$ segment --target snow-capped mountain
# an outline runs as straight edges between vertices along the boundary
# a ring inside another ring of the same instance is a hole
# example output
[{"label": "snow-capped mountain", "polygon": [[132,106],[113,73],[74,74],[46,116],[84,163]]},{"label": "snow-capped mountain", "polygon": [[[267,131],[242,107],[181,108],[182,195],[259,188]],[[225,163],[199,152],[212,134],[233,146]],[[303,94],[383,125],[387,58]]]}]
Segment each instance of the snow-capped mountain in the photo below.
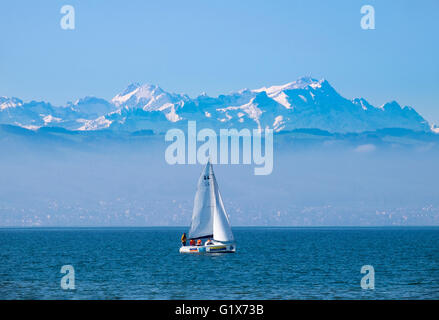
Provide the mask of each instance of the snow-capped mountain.
[{"label": "snow-capped mountain", "polygon": [[272,128],[276,131],[310,128],[315,128],[332,132],[356,132],[371,131],[386,128],[403,128],[418,131],[431,131],[433,127],[411,107],[401,107],[395,100],[380,107],[374,107],[363,98],[358,98],[350,100],[343,97],[324,79],[320,80],[305,77],[284,85],[265,87],[252,90],[246,89],[216,97],[210,97],[204,94],[192,99],[187,95],[167,92],[155,85],[132,84],[110,101],[93,97],[87,97],[61,107],[55,107],[48,103],[33,101],[26,103],[16,98],[0,97],[0,123],[13,124],[29,128],[52,126],[62,127],[72,130],[95,130],[104,129],[130,131],[149,129],[159,132],[163,132],[172,127],[185,127],[188,120],[196,120],[198,126],[216,128]]}]

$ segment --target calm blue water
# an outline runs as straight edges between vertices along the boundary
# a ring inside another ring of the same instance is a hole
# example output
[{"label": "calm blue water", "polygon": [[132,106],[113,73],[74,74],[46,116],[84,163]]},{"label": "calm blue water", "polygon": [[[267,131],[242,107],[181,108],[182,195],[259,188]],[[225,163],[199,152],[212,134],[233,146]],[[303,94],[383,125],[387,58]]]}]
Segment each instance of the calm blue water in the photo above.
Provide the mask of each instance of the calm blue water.
[{"label": "calm blue water", "polygon": [[[0,229],[0,299],[409,299],[439,299],[439,228],[233,228],[239,249],[236,254],[204,255],[182,255],[178,253],[179,239],[186,228],[166,228],[70,229]],[[61,266],[67,264],[74,265],[76,276],[76,291],[65,291],[60,288]],[[372,265],[375,269],[375,290],[363,290],[360,286],[361,275],[360,270],[363,265]]]}]

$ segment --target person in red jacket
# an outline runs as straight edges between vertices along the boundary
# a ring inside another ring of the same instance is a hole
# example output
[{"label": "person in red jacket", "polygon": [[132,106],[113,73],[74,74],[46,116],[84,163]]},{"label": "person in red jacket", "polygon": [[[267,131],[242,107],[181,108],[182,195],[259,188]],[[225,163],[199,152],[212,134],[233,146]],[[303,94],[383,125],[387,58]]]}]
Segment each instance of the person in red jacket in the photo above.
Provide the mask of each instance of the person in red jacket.
[{"label": "person in red jacket", "polygon": [[195,246],[195,240],[194,239],[190,239],[189,243],[191,247],[192,246]]}]

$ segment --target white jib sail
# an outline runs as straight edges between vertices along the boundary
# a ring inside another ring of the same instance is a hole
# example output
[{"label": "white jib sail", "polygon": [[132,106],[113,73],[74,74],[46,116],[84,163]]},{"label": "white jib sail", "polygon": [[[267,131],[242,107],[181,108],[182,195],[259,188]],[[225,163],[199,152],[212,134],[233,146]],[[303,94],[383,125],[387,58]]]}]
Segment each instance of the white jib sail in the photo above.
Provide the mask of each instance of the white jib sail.
[{"label": "white jib sail", "polygon": [[229,242],[234,240],[229,221],[219,190],[211,164],[208,162],[199,179],[197,191],[195,196],[191,227],[189,233],[189,238],[213,237],[214,240],[225,242]]},{"label": "white jib sail", "polygon": [[234,241],[233,233],[232,232],[229,219],[224,207],[222,199],[214,174],[213,175],[213,181],[215,196],[215,205],[213,215],[214,216],[213,223],[213,238],[218,241],[225,242],[229,242]]}]

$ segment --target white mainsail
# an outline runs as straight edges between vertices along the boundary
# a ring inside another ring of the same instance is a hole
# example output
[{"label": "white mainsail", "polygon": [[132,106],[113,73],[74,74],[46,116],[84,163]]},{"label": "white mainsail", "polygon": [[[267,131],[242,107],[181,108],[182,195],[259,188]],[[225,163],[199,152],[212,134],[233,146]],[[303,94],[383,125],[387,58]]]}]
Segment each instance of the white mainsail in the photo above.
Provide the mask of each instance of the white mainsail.
[{"label": "white mainsail", "polygon": [[211,163],[209,161],[203,171],[199,179],[197,190],[195,197],[192,219],[189,235],[190,239],[211,237],[215,240],[223,242],[229,242],[234,240],[233,234],[231,230],[229,219],[224,207],[220,192],[216,180]]},{"label": "white mainsail", "polygon": [[191,225],[189,233],[189,238],[194,238],[213,237],[213,217],[211,213],[212,209],[211,194],[210,186],[206,178],[207,177],[211,176],[209,162],[204,169],[198,181],[197,190],[194,201],[194,205]]}]

